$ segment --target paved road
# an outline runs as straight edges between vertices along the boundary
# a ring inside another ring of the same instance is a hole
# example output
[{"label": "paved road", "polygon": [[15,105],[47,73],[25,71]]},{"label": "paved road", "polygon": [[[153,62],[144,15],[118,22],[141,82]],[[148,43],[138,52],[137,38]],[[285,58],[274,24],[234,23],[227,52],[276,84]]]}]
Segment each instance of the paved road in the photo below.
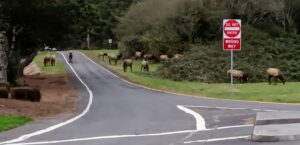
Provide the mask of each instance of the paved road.
[{"label": "paved road", "polygon": [[[74,87],[80,92],[80,102],[75,113],[66,118],[44,120],[34,124],[16,129],[0,135],[1,144],[21,144],[25,145],[42,144],[73,145],[80,145],[84,144],[93,145],[180,145],[185,144],[226,145],[263,144],[251,142],[246,139],[253,132],[253,120],[257,112],[264,111],[275,111],[300,110],[299,106],[235,101],[197,98],[159,92],[146,89],[127,83],[108,72],[104,69],[93,63],[79,52],[74,52],[74,62],[70,65],[64,61],[70,76],[70,80],[74,83]],[[206,120],[204,125],[200,116],[196,122],[195,115],[199,114]],[[299,142],[290,142],[285,144],[299,144]],[[204,129],[200,127],[207,127],[203,131],[198,129]],[[13,140],[8,143],[3,141]],[[283,143],[272,143],[275,145]],[[30,135],[22,136],[26,134]]]}]

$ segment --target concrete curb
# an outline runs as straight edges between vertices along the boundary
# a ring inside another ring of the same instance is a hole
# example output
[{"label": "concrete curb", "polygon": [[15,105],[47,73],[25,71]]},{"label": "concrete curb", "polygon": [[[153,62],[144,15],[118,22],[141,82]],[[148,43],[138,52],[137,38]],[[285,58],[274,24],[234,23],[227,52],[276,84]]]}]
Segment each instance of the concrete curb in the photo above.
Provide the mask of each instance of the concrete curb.
[{"label": "concrete curb", "polygon": [[287,141],[291,141],[300,140],[300,112],[292,111],[294,112],[260,112],[257,114],[256,121],[253,133],[251,137],[251,140],[257,142],[274,142]]}]

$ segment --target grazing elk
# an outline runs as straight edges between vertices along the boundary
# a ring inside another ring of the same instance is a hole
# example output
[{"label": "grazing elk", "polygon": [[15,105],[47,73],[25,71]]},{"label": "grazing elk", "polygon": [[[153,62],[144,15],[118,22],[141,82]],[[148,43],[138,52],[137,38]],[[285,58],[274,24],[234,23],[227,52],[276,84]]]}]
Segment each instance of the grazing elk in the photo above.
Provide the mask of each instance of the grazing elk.
[{"label": "grazing elk", "polygon": [[168,60],[168,56],[166,55],[160,55],[160,61],[167,61]]},{"label": "grazing elk", "polygon": [[48,53],[44,58],[44,64],[45,68],[46,66],[50,66],[51,62],[51,57]]},{"label": "grazing elk", "polygon": [[181,54],[175,54],[174,57],[175,59],[179,59],[183,57],[183,55]]},{"label": "grazing elk", "polygon": [[135,59],[137,60],[142,58],[142,52],[138,51],[136,52],[135,53]]},{"label": "grazing elk", "polygon": [[115,63],[116,66],[118,60],[122,57],[122,54],[114,55],[116,54],[108,54],[109,64],[111,64],[111,61],[114,61]]},{"label": "grazing elk", "polygon": [[245,71],[233,69],[231,73],[231,70],[228,70],[227,73],[228,74],[230,75],[232,72],[233,78],[234,78],[238,80],[239,80],[240,83],[245,82],[243,83],[247,83],[248,79],[248,73],[244,72]]},{"label": "grazing elk", "polygon": [[56,58],[56,54],[55,56],[54,54],[50,56],[50,62],[51,66],[55,66]]},{"label": "grazing elk", "polygon": [[129,66],[132,73],[132,63],[133,63],[131,59],[124,59],[123,66],[124,72],[127,72],[127,69]]},{"label": "grazing elk", "polygon": [[149,71],[149,65],[148,61],[144,60],[142,60],[141,65],[141,71],[144,70],[145,71]]},{"label": "grazing elk", "polygon": [[106,53],[102,53],[100,52],[97,57],[98,57],[100,61],[102,57],[102,60],[105,61],[104,56],[105,56],[109,55]]},{"label": "grazing elk", "polygon": [[278,78],[282,81],[283,85],[285,84],[285,80],[283,74],[281,70],[277,68],[268,68],[267,70],[269,85],[271,85],[271,78],[273,78],[274,76],[275,80],[275,85],[277,85]]}]

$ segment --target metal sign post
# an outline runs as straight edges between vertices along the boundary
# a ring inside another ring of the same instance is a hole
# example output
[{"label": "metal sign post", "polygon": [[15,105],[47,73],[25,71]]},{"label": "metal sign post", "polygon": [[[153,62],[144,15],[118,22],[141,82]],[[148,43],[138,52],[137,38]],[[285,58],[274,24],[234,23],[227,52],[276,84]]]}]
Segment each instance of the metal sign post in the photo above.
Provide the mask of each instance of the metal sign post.
[{"label": "metal sign post", "polygon": [[230,76],[231,76],[230,80],[231,86],[230,91],[232,96],[234,94],[233,77],[233,67],[234,63],[233,56],[233,51],[240,51],[241,49],[241,20],[239,19],[224,19],[223,22],[223,50],[227,51],[231,51],[231,59]]},{"label": "metal sign post", "polygon": [[232,96],[234,91],[233,84],[233,72],[232,74],[233,70],[233,50],[231,50],[231,74],[230,72],[231,76],[231,90],[230,88],[231,92],[231,94]]},{"label": "metal sign post", "polygon": [[109,45],[111,50],[112,40],[113,39],[108,39]]}]

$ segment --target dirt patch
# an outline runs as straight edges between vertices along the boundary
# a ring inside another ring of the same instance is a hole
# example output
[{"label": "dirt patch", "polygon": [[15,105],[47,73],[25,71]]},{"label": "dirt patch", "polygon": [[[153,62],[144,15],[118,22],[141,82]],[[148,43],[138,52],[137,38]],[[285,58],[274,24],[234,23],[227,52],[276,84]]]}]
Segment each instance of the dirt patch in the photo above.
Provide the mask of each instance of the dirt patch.
[{"label": "dirt patch", "polygon": [[40,88],[42,96],[41,102],[36,103],[27,101],[22,101],[10,99],[0,99],[0,114],[8,115],[29,116],[34,118],[39,117],[51,116],[52,115],[64,112],[70,112],[74,111],[77,95],[75,91],[72,87],[67,78],[66,74],[39,74],[41,75],[28,76],[21,78],[21,82],[25,82],[27,84],[32,87],[36,87]]}]

